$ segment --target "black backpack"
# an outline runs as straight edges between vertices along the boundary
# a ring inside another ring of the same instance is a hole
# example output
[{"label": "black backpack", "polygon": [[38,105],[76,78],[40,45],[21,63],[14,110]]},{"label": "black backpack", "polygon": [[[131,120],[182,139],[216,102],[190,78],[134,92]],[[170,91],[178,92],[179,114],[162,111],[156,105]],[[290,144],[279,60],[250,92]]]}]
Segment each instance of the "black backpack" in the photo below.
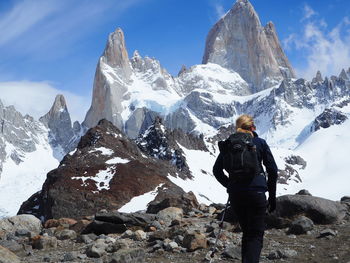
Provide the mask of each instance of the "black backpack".
[{"label": "black backpack", "polygon": [[256,147],[253,142],[251,134],[240,132],[236,132],[227,139],[218,143],[219,149],[223,156],[223,167],[229,174],[229,179],[237,183],[249,183],[255,176],[259,174],[259,169],[260,169],[256,151]]}]

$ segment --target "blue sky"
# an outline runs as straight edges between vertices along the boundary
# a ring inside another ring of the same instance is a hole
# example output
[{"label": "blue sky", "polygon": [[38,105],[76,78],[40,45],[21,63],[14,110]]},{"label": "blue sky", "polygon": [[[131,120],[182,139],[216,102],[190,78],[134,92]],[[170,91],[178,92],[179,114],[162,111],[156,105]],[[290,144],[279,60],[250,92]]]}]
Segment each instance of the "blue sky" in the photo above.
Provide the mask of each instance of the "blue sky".
[{"label": "blue sky", "polygon": [[[103,51],[108,34],[118,27],[122,28],[125,34],[126,42],[130,57],[136,48],[142,56],[146,55],[157,58],[171,74],[176,75],[182,64],[189,66],[201,63],[206,37],[212,25],[234,4],[234,0],[79,0],[0,0],[0,98],[6,104],[13,104],[23,113],[28,113],[37,118],[48,110],[56,94],[61,92],[66,96],[73,119],[82,120],[90,104],[93,79],[97,60]],[[288,57],[300,77],[311,78],[319,68],[324,75],[339,74],[341,67],[350,67],[350,5],[348,0],[263,0],[250,0],[259,15],[263,26],[269,21],[274,22],[281,42]]]}]

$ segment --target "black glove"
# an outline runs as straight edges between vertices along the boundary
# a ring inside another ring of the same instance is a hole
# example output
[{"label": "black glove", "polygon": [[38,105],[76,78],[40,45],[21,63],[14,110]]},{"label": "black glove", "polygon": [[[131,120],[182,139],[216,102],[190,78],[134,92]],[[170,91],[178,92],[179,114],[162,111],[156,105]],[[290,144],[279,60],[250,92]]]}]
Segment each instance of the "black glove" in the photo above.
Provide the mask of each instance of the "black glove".
[{"label": "black glove", "polygon": [[276,207],[276,198],[273,194],[272,196],[269,196],[268,201],[268,212],[271,213],[274,211],[275,211]]}]

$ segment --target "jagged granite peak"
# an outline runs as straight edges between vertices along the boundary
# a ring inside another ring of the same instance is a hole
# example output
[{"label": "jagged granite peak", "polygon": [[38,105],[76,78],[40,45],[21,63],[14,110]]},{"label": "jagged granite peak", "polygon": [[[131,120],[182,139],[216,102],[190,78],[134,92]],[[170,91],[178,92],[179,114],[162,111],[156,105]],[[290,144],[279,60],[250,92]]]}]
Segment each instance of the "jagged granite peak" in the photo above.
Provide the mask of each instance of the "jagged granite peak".
[{"label": "jagged granite peak", "polygon": [[127,50],[125,42],[124,34],[121,28],[117,28],[114,32],[110,33],[108,39],[105,49],[102,56],[102,59],[105,63],[118,70],[120,76],[127,80],[128,80],[131,75],[132,71],[130,64]]},{"label": "jagged granite peak", "polygon": [[230,11],[214,25],[207,36],[205,52],[203,58],[203,65],[210,62],[218,64],[226,68],[231,69],[239,73],[243,79],[247,81],[252,86],[250,92],[254,93],[277,84],[283,79],[296,77],[294,71],[283,51],[279,42],[274,25],[270,22],[262,28],[258,15],[249,1],[245,0],[241,0],[236,2]]},{"label": "jagged granite peak", "polygon": [[[19,164],[26,153],[32,152],[36,150],[36,146],[39,141],[38,137],[45,132],[43,127],[30,116],[28,115],[23,116],[20,112],[17,111],[13,105],[7,106],[4,105],[0,99],[0,176],[2,171],[2,166],[7,156],[8,156],[17,164]],[[8,149],[11,149],[11,152],[7,152],[6,145],[13,145]]]},{"label": "jagged granite peak", "polygon": [[70,125],[71,125],[70,115],[69,114],[67,108],[66,101],[63,95],[60,94],[56,96],[53,104],[48,113],[43,116],[39,119],[46,127],[49,127],[49,122],[53,120],[53,119],[66,118],[65,121],[69,121]]},{"label": "jagged granite peak", "polygon": [[180,130],[176,129],[171,131],[165,126],[161,117],[157,116],[155,119],[153,124],[142,134],[135,140],[141,151],[152,157],[163,160],[168,161],[172,164],[187,177],[191,178],[192,177],[188,166],[186,162],[186,158],[179,144],[180,144],[188,149],[193,149],[197,150],[208,151],[203,140],[203,136],[196,136],[191,134],[187,134]]},{"label": "jagged granite peak", "polygon": [[317,82],[322,83],[323,81],[322,75],[320,71],[318,70],[316,74],[315,78],[313,78],[312,82]]},{"label": "jagged granite peak", "polygon": [[[75,133],[73,129],[71,120],[70,115],[68,111],[66,101],[63,95],[57,95],[53,104],[49,112],[40,118],[39,121],[45,125],[49,130],[49,141],[52,147],[56,149],[55,154],[57,159],[61,160],[65,154],[72,150],[76,146],[77,140]],[[77,124],[75,124],[75,129],[77,129]],[[76,132],[79,133],[79,131]]]},{"label": "jagged granite peak", "polygon": [[349,80],[349,77],[345,70],[346,69],[342,69],[341,74],[340,72],[339,78],[341,78],[345,80]]},{"label": "jagged granite peak", "polygon": [[341,124],[349,118],[346,115],[340,111],[335,109],[330,108],[332,109],[327,108],[320,115],[316,117],[312,124],[311,129],[311,131],[316,131],[322,128],[328,128],[333,125],[339,125]]},{"label": "jagged granite peak", "polygon": [[119,128],[123,130],[123,123],[121,115],[123,108],[121,103],[124,95],[127,90],[127,83],[129,82],[132,71],[125,43],[123,31],[119,27],[109,35],[105,50],[99,60],[96,68],[93,89],[92,102],[82,125],[88,128],[94,127],[102,119],[106,119],[110,121]]},{"label": "jagged granite peak", "polygon": [[188,68],[187,70],[187,67],[184,65],[183,64],[179,72],[178,73],[178,77],[184,73],[187,72]]}]

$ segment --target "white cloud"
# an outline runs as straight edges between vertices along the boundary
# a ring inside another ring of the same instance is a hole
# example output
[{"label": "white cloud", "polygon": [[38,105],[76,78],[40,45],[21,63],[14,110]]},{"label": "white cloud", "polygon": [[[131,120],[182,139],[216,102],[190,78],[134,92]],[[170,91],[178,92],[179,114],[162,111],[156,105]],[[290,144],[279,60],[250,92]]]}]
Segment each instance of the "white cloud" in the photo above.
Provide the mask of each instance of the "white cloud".
[{"label": "white cloud", "polygon": [[41,21],[52,14],[59,8],[59,3],[54,1],[48,0],[39,0],[35,1],[25,0],[16,5],[7,13],[2,15],[0,19],[0,33],[1,31],[0,45],[7,43],[15,39],[32,28]]},{"label": "white cloud", "polygon": [[144,0],[137,0],[119,1],[111,0],[97,1],[75,0],[73,4],[71,0],[18,0],[10,10],[0,12],[0,30],[1,34],[0,43],[0,55],[2,46],[7,48],[5,53],[12,52],[16,54],[24,54],[33,57],[39,57],[47,59],[51,57],[60,57],[64,53],[73,52],[77,45],[75,44],[91,34],[98,29],[100,25],[111,19],[114,19],[126,10],[136,4]]},{"label": "white cloud", "polygon": [[350,65],[350,25],[348,17],[344,17],[334,28],[329,29],[323,19],[308,21],[304,26],[301,33],[293,33],[283,41],[284,47],[289,51],[299,52],[304,53],[305,61],[304,65],[300,66],[296,70],[298,76],[310,79],[315,76],[317,70],[320,70],[323,75],[338,75],[342,68],[348,68]]},{"label": "white cloud", "polygon": [[303,9],[303,16],[301,20],[301,21],[304,20],[308,19],[317,14],[318,13],[314,11],[308,4],[304,4]]},{"label": "white cloud", "polygon": [[221,19],[226,13],[223,6],[222,5],[217,3],[216,5],[215,3],[215,8],[216,14],[218,19]]},{"label": "white cloud", "polygon": [[74,94],[70,92],[59,90],[55,88],[47,82],[36,82],[23,81],[19,82],[0,82],[0,99],[5,106],[14,105],[16,109],[24,115],[28,114],[32,116],[36,119],[38,119],[49,111],[57,94],[63,94],[66,100],[68,109],[70,113],[72,121],[78,120],[81,122],[84,118],[90,104],[90,98]]}]

